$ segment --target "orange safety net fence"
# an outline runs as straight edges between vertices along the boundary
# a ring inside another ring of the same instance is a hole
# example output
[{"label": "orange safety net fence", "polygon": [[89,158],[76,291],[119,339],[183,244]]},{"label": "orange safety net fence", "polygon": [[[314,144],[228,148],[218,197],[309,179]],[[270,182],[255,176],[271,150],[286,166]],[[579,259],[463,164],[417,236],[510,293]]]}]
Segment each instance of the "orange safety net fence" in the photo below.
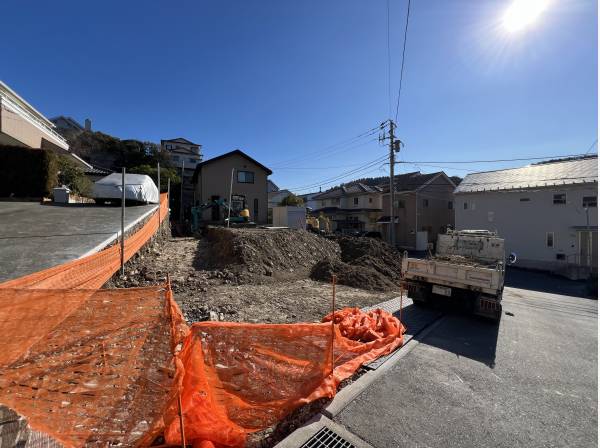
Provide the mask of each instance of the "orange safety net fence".
[{"label": "orange safety net fence", "polygon": [[[107,282],[120,267],[120,244],[116,244],[97,253],[6,282],[0,283],[0,288],[18,289],[23,288],[50,289],[97,289]],[[168,217],[168,206],[167,193],[161,194],[159,209],[155,211],[143,226],[133,234],[125,239],[124,261],[128,260],[155,234],[163,220]]]},{"label": "orange safety net fence", "polygon": [[180,312],[165,287],[156,287],[113,290],[82,290],[0,289],[0,333],[3,337],[3,346],[0,352],[0,402],[26,417],[31,428],[44,432],[66,446],[104,446],[120,444],[126,446],[149,444],[164,426],[162,419],[166,406],[178,392],[174,350],[187,330]]},{"label": "orange safety net fence", "polygon": [[[333,397],[340,382],[349,377],[362,365],[391,352],[402,344],[404,328],[396,318],[381,309],[367,313],[354,309],[344,309],[335,313],[333,328],[331,323],[311,324],[258,324],[207,322],[193,324],[178,357],[183,365],[182,400],[184,430],[187,441],[197,446],[244,446],[248,434],[270,427],[299,406],[323,397]],[[168,425],[165,431],[165,439],[170,444],[181,445],[180,423],[177,419],[177,408],[172,404],[164,417]],[[334,369],[332,373],[332,340]],[[324,321],[331,321],[331,314]]]}]

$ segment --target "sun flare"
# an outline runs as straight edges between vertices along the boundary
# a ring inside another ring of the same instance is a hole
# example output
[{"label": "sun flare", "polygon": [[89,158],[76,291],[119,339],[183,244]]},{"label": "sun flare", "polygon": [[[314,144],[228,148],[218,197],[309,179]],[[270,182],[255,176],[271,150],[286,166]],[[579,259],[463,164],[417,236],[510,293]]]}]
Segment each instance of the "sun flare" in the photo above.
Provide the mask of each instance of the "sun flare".
[{"label": "sun flare", "polygon": [[503,24],[505,29],[511,33],[518,32],[525,29],[534,24],[542,13],[548,6],[549,0],[514,0],[506,11],[503,17]]}]

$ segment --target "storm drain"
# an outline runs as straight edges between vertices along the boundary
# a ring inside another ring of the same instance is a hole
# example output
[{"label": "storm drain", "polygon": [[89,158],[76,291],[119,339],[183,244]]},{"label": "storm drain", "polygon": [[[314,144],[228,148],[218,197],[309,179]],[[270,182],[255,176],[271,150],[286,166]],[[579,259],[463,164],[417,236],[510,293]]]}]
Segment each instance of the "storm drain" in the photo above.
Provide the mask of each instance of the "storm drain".
[{"label": "storm drain", "polygon": [[328,428],[327,427],[323,427],[307,441],[300,448],[356,448],[355,446]]}]

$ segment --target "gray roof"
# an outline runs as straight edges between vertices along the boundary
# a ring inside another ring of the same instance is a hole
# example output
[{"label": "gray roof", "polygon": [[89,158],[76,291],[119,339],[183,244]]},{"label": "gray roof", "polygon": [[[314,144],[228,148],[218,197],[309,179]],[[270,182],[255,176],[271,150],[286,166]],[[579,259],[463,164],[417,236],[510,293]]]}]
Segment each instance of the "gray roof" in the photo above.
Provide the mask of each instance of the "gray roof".
[{"label": "gray roof", "polygon": [[319,199],[336,198],[341,197],[345,195],[360,194],[365,194],[378,193],[382,192],[382,188],[378,186],[371,186],[360,183],[354,183],[349,185],[343,185],[339,187],[336,187],[328,191],[313,196],[313,199]]},{"label": "gray roof", "polygon": [[456,188],[454,193],[463,193],[496,190],[519,190],[523,189],[589,183],[597,183],[598,177],[598,162],[597,155],[584,157],[554,160],[534,164],[519,168],[508,169],[468,174]]}]

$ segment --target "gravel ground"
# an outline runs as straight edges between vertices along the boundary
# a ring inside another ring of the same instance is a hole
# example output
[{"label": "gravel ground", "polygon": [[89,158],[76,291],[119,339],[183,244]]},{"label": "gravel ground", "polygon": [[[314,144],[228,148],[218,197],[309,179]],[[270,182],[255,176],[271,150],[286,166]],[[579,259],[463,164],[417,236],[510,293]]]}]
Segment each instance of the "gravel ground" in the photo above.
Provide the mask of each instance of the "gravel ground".
[{"label": "gravel ground", "polygon": [[[154,244],[127,264],[125,279],[115,276],[105,287],[130,287],[143,286],[164,282],[169,273],[175,298],[188,322],[207,320],[284,323],[320,321],[331,309],[332,287],[329,283],[309,279],[309,263],[299,263],[296,269],[275,270],[267,275],[243,271],[234,267],[209,270],[206,258],[213,249],[208,241],[194,238],[170,238]],[[386,300],[398,294],[394,290],[376,291],[336,285],[336,308],[369,306]]]}]

